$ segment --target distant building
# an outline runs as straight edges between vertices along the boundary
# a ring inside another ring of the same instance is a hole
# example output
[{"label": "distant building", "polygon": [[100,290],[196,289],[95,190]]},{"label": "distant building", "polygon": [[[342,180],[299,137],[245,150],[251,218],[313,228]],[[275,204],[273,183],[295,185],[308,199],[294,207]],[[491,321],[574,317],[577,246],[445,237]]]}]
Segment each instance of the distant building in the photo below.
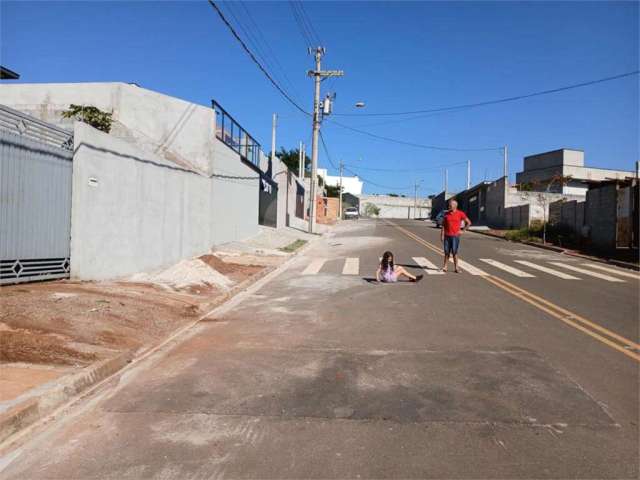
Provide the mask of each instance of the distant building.
[{"label": "distant building", "polygon": [[[356,176],[343,176],[342,179],[343,191],[350,194],[355,195],[360,195],[362,192],[363,182]],[[332,176],[328,175],[327,169],[317,169],[318,175],[323,178],[326,185],[338,187],[340,184],[340,176]]]},{"label": "distant building", "polygon": [[563,186],[559,181],[549,188],[549,192],[578,195],[586,195],[588,188],[587,182],[613,180],[623,180],[628,177],[633,177],[635,172],[591,167],[584,167],[584,151],[568,149],[561,149],[553,151],[524,157],[524,171],[516,173],[516,184],[521,185],[527,185],[532,191],[545,191],[553,178],[571,176],[570,180]]}]

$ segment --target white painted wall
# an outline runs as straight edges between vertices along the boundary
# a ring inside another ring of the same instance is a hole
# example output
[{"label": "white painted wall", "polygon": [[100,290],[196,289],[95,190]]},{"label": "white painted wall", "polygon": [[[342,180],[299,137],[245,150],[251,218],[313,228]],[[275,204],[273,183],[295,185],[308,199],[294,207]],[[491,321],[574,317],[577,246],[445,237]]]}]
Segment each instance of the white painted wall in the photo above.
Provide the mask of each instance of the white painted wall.
[{"label": "white painted wall", "polygon": [[394,197],[386,195],[359,195],[360,203],[360,214],[364,216],[366,204],[370,203],[375,205],[380,209],[379,218],[429,218],[431,211],[431,200],[428,198],[417,198],[417,208],[414,212],[415,201],[414,203],[414,197]]},{"label": "white painted wall", "polygon": [[68,109],[70,104],[91,105],[113,114],[112,136],[126,140],[149,152],[159,155],[177,164],[209,174],[214,171],[215,115],[211,107],[199,105],[130,84],[112,83],[0,84],[0,103],[34,116],[39,119],[73,130],[73,120],[61,118],[61,111]]},{"label": "white painted wall", "polygon": [[[357,176],[342,176],[342,183],[344,192],[353,194],[354,195],[359,195],[362,193],[363,183]],[[318,175],[324,179],[326,185],[337,187],[340,185],[340,177],[328,175],[327,169],[317,169]]]},{"label": "white painted wall", "polygon": [[185,258],[206,253],[213,245],[252,236],[258,233],[258,174],[240,160],[237,154],[221,144],[216,146],[217,163],[224,164],[224,175],[237,178],[225,178],[219,173],[212,177],[181,168],[158,155],[147,152],[124,140],[115,138],[81,123],[76,123],[73,175],[71,239],[71,274],[73,278],[88,280],[111,279],[171,265]]}]

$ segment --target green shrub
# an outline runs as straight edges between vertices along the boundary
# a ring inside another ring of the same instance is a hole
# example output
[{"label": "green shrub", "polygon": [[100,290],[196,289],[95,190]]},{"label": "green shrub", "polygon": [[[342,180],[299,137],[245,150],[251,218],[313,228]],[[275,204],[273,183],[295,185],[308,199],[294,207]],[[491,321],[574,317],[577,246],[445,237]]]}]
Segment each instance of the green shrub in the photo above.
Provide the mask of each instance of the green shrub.
[{"label": "green shrub", "polygon": [[70,108],[62,112],[62,118],[71,118],[88,124],[95,128],[109,134],[112,123],[112,113],[105,112],[93,106],[88,106],[72,104],[68,107]]},{"label": "green shrub", "polygon": [[364,208],[364,212],[367,217],[376,217],[378,216],[380,212],[380,208],[375,205],[371,203],[367,203]]},{"label": "green shrub", "polygon": [[510,241],[523,241],[528,240],[530,236],[530,231],[526,228],[523,228],[515,230],[510,230],[505,233],[505,238]]}]

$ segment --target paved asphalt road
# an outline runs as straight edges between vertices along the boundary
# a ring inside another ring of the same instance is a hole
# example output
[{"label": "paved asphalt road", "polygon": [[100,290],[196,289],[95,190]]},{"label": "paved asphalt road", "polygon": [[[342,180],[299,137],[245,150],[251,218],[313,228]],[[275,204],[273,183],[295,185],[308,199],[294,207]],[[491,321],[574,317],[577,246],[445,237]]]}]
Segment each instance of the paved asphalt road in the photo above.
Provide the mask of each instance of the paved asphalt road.
[{"label": "paved asphalt road", "polygon": [[439,264],[439,231],[422,221],[360,221],[343,224],[294,260],[286,271],[228,311],[197,326],[189,337],[139,365],[86,401],[82,409],[54,424],[5,461],[0,477],[8,479],[73,478],[476,478],[638,478],[638,315],[638,278],[628,271],[565,256],[471,233],[463,238],[461,256],[472,267],[459,274],[439,274],[427,269],[422,283],[386,285],[369,283],[383,250],[392,249],[398,262],[419,273],[421,264]]}]

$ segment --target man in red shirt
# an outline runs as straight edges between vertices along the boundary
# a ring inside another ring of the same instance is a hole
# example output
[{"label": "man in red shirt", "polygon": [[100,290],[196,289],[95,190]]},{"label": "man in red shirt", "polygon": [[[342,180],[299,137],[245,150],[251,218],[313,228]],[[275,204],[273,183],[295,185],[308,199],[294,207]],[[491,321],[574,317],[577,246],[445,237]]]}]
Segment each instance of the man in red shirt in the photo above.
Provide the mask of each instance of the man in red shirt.
[{"label": "man in red shirt", "polygon": [[[443,243],[444,255],[444,262],[442,271],[446,272],[449,259],[452,254],[454,265],[454,271],[459,274],[458,265],[458,261],[457,254],[459,246],[460,234],[469,227],[471,223],[466,214],[457,208],[458,205],[456,200],[452,199],[449,202],[449,209],[445,214],[443,220],[441,234],[441,239]],[[465,226],[461,229],[462,220]]]}]

